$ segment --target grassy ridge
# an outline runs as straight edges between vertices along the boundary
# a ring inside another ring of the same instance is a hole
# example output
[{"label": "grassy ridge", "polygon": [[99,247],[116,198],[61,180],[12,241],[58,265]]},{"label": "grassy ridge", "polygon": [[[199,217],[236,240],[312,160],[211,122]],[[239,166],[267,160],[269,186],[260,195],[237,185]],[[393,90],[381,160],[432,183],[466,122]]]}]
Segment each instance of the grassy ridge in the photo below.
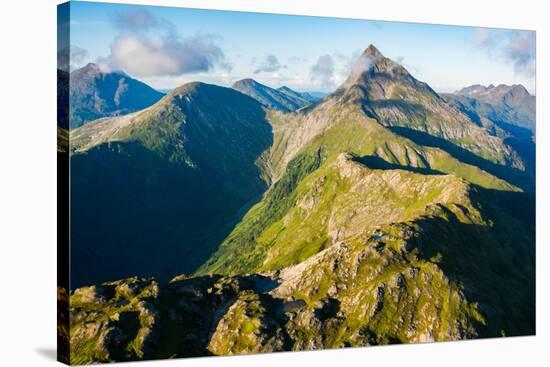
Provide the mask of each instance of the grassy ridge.
[{"label": "grassy ridge", "polygon": [[[235,274],[250,271],[260,266],[263,257],[262,252],[265,248],[257,241],[264,229],[282,218],[295,203],[297,194],[295,190],[304,177],[318,168],[322,162],[323,154],[321,150],[317,150],[314,154],[300,154],[290,162],[285,174],[265,195],[262,201],[250,210],[243,220],[224,242],[219,251],[198,270],[197,274],[209,272],[224,272]],[[224,270],[217,264],[224,262]],[[231,261],[238,258],[240,261]]]},{"label": "grassy ridge", "polygon": [[[277,269],[303,261],[329,245],[332,240],[328,232],[329,222],[336,209],[344,216],[360,203],[370,203],[372,210],[376,211],[376,205],[383,207],[389,198],[382,197],[376,186],[372,186],[368,192],[353,196],[346,194],[350,187],[346,181],[340,179],[338,171],[332,166],[341,152],[347,152],[353,156],[359,157],[375,157],[402,170],[443,175],[451,174],[488,189],[505,190],[517,190],[517,188],[477,167],[460,162],[444,151],[436,148],[420,146],[405,138],[398,136],[382,126],[360,114],[347,113],[347,118],[338,121],[326,131],[315,138],[289,163],[280,180],[276,182],[259,203],[252,208],[223,243],[218,251],[199,269],[198,274],[214,273],[233,274]],[[413,195],[409,201],[403,201],[399,192],[393,197],[395,204],[385,213],[380,213],[397,222],[407,220],[420,214],[430,199],[437,196],[437,188],[433,187],[424,201]],[[308,205],[307,201],[316,202],[316,210],[305,213],[298,205]],[[410,186],[424,182],[423,176],[410,174]],[[282,149],[280,139],[274,143],[276,155],[280,157]],[[377,196],[383,200],[378,204],[373,201]],[[338,226],[347,226],[344,219]],[[391,215],[402,212],[402,216]],[[405,192],[410,188],[404,187]],[[335,209],[336,202],[339,206]]]}]

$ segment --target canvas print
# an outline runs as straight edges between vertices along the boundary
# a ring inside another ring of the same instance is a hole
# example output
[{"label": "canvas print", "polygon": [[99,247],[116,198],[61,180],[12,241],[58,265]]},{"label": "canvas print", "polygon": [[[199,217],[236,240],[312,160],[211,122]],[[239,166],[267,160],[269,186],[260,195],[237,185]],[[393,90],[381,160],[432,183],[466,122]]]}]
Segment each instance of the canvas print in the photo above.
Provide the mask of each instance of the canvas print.
[{"label": "canvas print", "polygon": [[535,105],[536,37],[534,31],[192,9],[73,1],[58,6],[58,340],[60,361],[73,364],[278,352],[535,335]]}]

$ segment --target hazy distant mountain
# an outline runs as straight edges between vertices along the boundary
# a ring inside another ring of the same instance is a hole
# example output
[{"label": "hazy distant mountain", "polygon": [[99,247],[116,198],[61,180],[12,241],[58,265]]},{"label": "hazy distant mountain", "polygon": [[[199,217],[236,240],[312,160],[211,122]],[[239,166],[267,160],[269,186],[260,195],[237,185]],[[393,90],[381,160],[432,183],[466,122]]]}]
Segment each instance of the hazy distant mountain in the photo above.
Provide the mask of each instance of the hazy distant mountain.
[{"label": "hazy distant mountain", "polygon": [[[275,90],[248,79],[238,82],[235,88],[253,98],[230,89],[195,83],[178,88],[149,109],[122,117],[96,121],[73,131],[72,140],[73,254],[80,285],[94,278],[163,275],[161,281],[133,278],[75,290],[71,296],[74,361],[80,363],[103,361],[317,349],[535,334],[535,238],[534,169],[498,127],[478,122],[472,115],[442,97],[371,45],[365,50],[346,81],[335,92],[314,103],[297,109],[294,90]],[[166,283],[166,276],[178,271],[185,274]],[[118,321],[104,322],[117,313]]]},{"label": "hazy distant mountain", "polygon": [[314,103],[322,99],[325,95],[319,92],[308,93],[310,92],[298,92],[286,86],[284,86],[277,89],[279,91],[285,94],[290,98],[294,99],[298,101],[306,100],[306,105]]},{"label": "hazy distant mountain", "polygon": [[294,111],[303,107],[307,106],[316,101],[314,97],[308,95],[304,95],[287,87],[282,87],[278,89],[271,88],[252,79],[243,79],[236,82],[231,87],[255,99],[263,105],[268,108],[279,110],[286,112]]},{"label": "hazy distant mountain", "polygon": [[70,106],[71,110],[70,123],[71,127],[78,127],[94,119],[121,115],[137,111],[150,106],[162,98],[163,94],[141,82],[132,78],[121,72],[106,72],[98,65],[91,63],[82,68],[70,73]]},{"label": "hazy distant mountain", "polygon": [[468,115],[473,121],[500,136],[519,153],[531,173],[531,181],[534,181],[534,171],[536,155],[535,142],[536,118],[536,97],[532,95],[521,85],[501,85],[496,86],[492,85],[487,86],[475,85],[461,89],[452,94],[442,95],[448,102],[459,110]]},{"label": "hazy distant mountain", "polygon": [[508,124],[529,129],[534,133],[536,128],[536,97],[532,95],[521,85],[506,85],[502,84],[497,86],[491,85],[487,87],[480,85],[474,85],[462,89],[451,94],[446,94],[445,98],[457,105],[460,109],[472,114],[488,119],[500,125],[506,129]]},{"label": "hazy distant mountain", "polygon": [[329,93],[313,91],[309,92],[302,92],[301,94],[305,96],[308,96],[315,101],[321,100],[322,99],[328,95]]}]

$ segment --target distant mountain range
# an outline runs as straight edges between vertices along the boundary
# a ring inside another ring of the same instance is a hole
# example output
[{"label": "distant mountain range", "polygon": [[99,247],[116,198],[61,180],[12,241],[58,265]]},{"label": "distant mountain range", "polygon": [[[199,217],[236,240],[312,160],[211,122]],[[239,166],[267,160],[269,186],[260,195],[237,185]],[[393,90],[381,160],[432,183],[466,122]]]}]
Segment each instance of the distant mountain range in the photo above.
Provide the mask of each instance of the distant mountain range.
[{"label": "distant mountain range", "polygon": [[260,83],[252,79],[245,79],[235,82],[231,87],[255,99],[267,108],[288,112],[294,111],[307,106],[320,100],[317,95],[313,95],[309,93],[299,93],[285,86],[277,89],[274,89]]},{"label": "distant mountain range", "polygon": [[314,103],[320,100],[326,96],[327,94],[320,92],[298,92],[286,86],[284,86],[277,89],[277,90],[283,93],[292,98],[298,99],[302,99],[306,101],[310,104]]},{"label": "distant mountain range", "polygon": [[[70,73],[70,99],[70,127],[75,128],[95,119],[118,116],[141,110],[157,102],[165,94],[172,90],[167,89],[158,91],[139,81],[130,77],[124,73],[116,71],[108,72],[103,70],[99,65],[91,63]],[[257,100],[266,107],[288,112],[304,107],[322,99],[323,94],[319,92],[307,93],[297,92],[285,86],[278,89],[268,87],[251,79],[245,79],[234,83],[233,88]]]},{"label": "distant mountain range", "polygon": [[503,138],[506,143],[515,149],[522,158],[525,164],[531,167],[527,171],[532,173],[530,180],[534,183],[534,172],[536,153],[535,144],[536,122],[536,97],[532,95],[521,85],[501,85],[496,86],[492,85],[486,87],[479,85],[473,85],[450,94],[443,95],[447,102],[467,115],[480,126]]},{"label": "distant mountain range", "polygon": [[335,91],[321,99],[285,88],[273,89],[248,78],[237,82],[230,89],[197,82],[176,88],[154,104],[138,112],[97,120],[70,131],[71,147],[71,296],[71,359],[77,363],[300,350],[535,334],[535,173],[532,132],[524,117],[534,115],[534,103],[521,87],[474,87],[442,96],[371,45],[363,53],[345,82]]},{"label": "distant mountain range", "polygon": [[487,118],[506,130],[512,129],[511,132],[514,132],[513,127],[526,128],[534,133],[536,126],[536,98],[532,95],[521,85],[512,85],[510,86],[501,84],[497,86],[491,85],[487,87],[479,85],[474,85],[462,89],[451,94],[443,95],[450,101],[466,112],[473,115],[475,119]]},{"label": "distant mountain range", "polygon": [[74,128],[96,119],[127,114],[148,107],[162,98],[163,94],[143,83],[121,72],[106,72],[97,64],[90,63],[84,67],[70,73],[70,126]]}]

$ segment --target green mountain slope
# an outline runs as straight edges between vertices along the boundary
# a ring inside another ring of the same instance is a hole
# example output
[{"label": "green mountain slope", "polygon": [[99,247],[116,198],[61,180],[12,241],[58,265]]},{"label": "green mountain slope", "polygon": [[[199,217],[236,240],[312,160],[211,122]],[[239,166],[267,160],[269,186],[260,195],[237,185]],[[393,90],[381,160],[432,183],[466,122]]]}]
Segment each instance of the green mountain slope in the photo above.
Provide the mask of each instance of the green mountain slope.
[{"label": "green mountain slope", "polygon": [[263,151],[271,145],[272,134],[263,109],[256,101],[231,89],[196,83],[192,83],[176,89],[152,107],[139,113],[115,118],[95,121],[71,132],[71,178],[72,212],[71,230],[73,271],[72,287],[135,275],[155,276],[165,279],[183,271],[193,271],[215,250],[216,246],[239,218],[241,208],[267,188],[261,170],[257,164]]},{"label": "green mountain slope", "polygon": [[[400,138],[370,119],[356,122],[342,121],[314,139],[295,159],[291,160],[283,175],[265,195],[262,201],[252,208],[221,246],[219,251],[202,268],[204,272],[240,273],[257,271],[263,268],[259,265],[265,260],[260,255],[266,247],[273,247],[279,242],[287,246],[293,245],[305,254],[294,258],[282,253],[280,257],[286,261],[300,261],[331,243],[328,232],[330,218],[336,210],[355,212],[346,200],[342,201],[339,208],[335,208],[338,199],[346,197],[348,188],[355,184],[342,182],[334,167],[344,152],[374,168],[397,169],[421,174],[413,177],[419,178],[424,174],[437,176],[447,173],[464,178],[469,181],[490,189],[507,190],[518,190],[509,184],[475,167],[462,163],[440,150],[418,146],[404,138]],[[400,215],[411,203],[398,201],[388,208],[390,201],[368,202],[379,196],[377,183],[365,194],[371,196],[355,198],[366,214],[389,222],[406,219]],[[307,221],[302,214],[295,216],[292,212],[299,211],[300,200],[311,200],[327,204],[320,206],[321,213],[307,215]],[[275,210],[272,203],[286,204],[284,208]],[[404,186],[394,190],[399,196],[408,186]],[[252,265],[238,254],[255,259]],[[319,179],[323,182],[323,188],[317,188]],[[291,226],[292,222],[300,227]],[[324,194],[318,197],[318,191]],[[381,215],[377,210],[384,210]]]},{"label": "green mountain slope", "polygon": [[468,165],[473,166],[523,189],[533,192],[534,184],[534,166],[529,163],[528,154],[523,154],[524,149],[492,129],[481,126],[467,115],[450,105],[427,85],[414,79],[403,67],[384,57],[373,47],[369,47],[362,56],[347,81],[335,92],[316,104],[305,108],[294,114],[287,114],[275,111],[269,112],[269,118],[273,125],[275,140],[271,153],[270,167],[274,180],[278,178],[289,160],[313,139],[332,127],[337,121],[358,121],[373,120],[387,129],[369,128],[375,136],[384,135],[381,139],[391,142],[407,140],[416,145],[443,151],[457,160]]},{"label": "green mountain slope", "polygon": [[[501,139],[459,114],[469,125],[457,127],[457,134],[480,134],[476,147],[461,148],[458,152],[447,145],[438,146],[425,139],[414,139],[384,122],[379,113],[372,114],[372,100],[354,97],[353,89],[368,89],[372,82],[367,74],[362,82],[330,96],[319,104],[293,115],[271,112],[269,117],[274,127],[275,141],[270,152],[270,172],[275,182],[260,202],[252,208],[224,241],[217,252],[199,269],[198,274],[220,273],[230,275],[259,272],[280,271],[290,266],[300,266],[309,259],[343,242],[387,233],[394,240],[407,242],[408,234],[393,235],[404,227],[415,236],[426,238],[425,246],[437,257],[439,245],[452,252],[450,263],[462,255],[466,258],[457,261],[477,279],[487,276],[507,284],[533,283],[533,208],[531,196],[506,180],[525,183],[528,179],[526,171],[505,165],[507,157],[511,157],[523,166],[515,151]],[[502,262],[511,272],[515,250],[529,255],[521,261],[521,270],[504,280],[499,273],[487,275],[482,263],[470,269],[480,251]],[[498,214],[506,211],[507,202],[505,198],[526,202],[525,220]],[[491,319],[479,332],[498,336],[498,327],[505,324],[502,318],[504,311],[498,310],[501,318],[485,315]],[[473,280],[467,292],[473,302],[483,299],[486,310],[499,305],[476,290]],[[431,90],[423,84],[418,96],[409,91],[410,99],[430,98],[447,110],[452,111],[438,95],[423,95]],[[488,285],[486,291],[497,297],[515,297],[513,288],[494,290]],[[485,157],[500,155],[505,160],[497,163],[473,154],[482,151]],[[530,308],[532,304],[532,289],[521,298]],[[501,329],[509,333],[528,327],[526,322],[520,328],[509,327]],[[453,119],[441,134],[453,131]],[[468,253],[456,253],[461,248],[469,247]],[[452,276],[463,277],[462,269]],[[425,131],[412,129],[433,137]],[[476,244],[487,247],[475,249]],[[376,52],[369,48],[366,54]],[[437,222],[437,231],[431,224]],[[442,120],[438,124],[445,125],[446,121]],[[517,238],[517,246],[511,238]]]},{"label": "green mountain slope", "polygon": [[[360,214],[356,217],[339,219],[366,225],[359,231],[348,231],[356,226],[348,223],[338,241],[296,265],[252,275],[177,277],[167,284],[141,279],[130,279],[77,290],[71,297],[72,316],[71,331],[72,348],[71,360],[75,363],[83,363],[209,355],[241,354],[290,350],[305,350],[386,344],[454,340],[493,336],[534,334],[534,227],[525,218],[529,218],[528,205],[509,207],[502,203],[521,202],[526,194],[482,189],[451,175],[426,175],[409,171],[373,169],[342,155],[333,165],[342,179],[354,182],[353,196],[366,195],[374,183],[383,183],[377,190],[378,210],[384,210],[397,202],[410,200],[413,204],[407,215],[411,220],[400,223],[382,223],[379,218]],[[304,212],[327,204],[301,201],[297,210]],[[316,159],[295,164],[303,168],[317,166]],[[423,205],[412,196],[424,191]],[[398,199],[394,190],[399,187],[403,195]],[[429,194],[434,186],[437,195]],[[393,203],[380,206],[385,200]]]}]

